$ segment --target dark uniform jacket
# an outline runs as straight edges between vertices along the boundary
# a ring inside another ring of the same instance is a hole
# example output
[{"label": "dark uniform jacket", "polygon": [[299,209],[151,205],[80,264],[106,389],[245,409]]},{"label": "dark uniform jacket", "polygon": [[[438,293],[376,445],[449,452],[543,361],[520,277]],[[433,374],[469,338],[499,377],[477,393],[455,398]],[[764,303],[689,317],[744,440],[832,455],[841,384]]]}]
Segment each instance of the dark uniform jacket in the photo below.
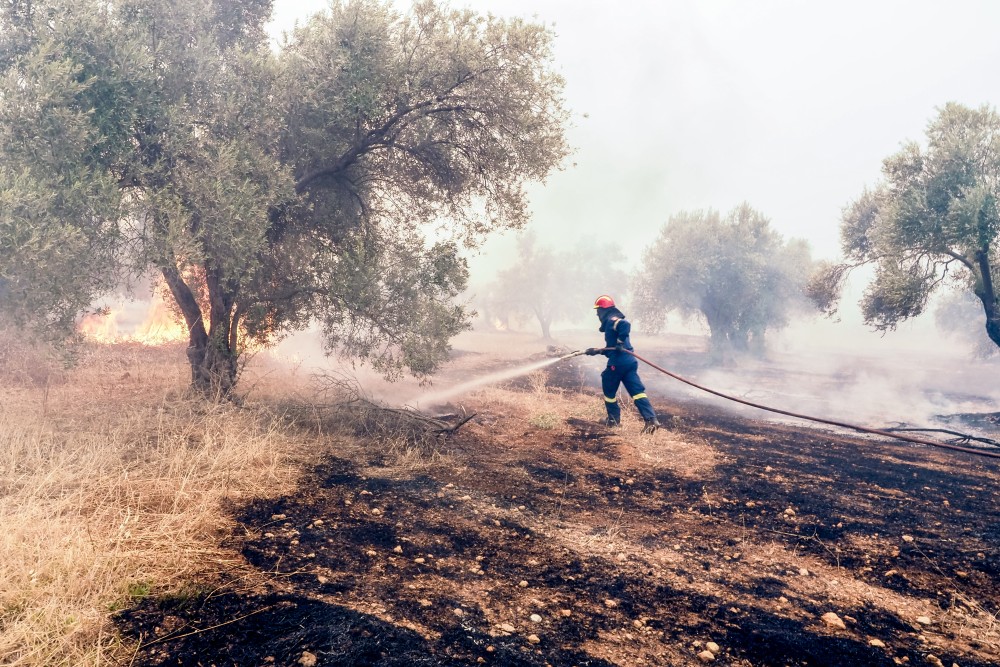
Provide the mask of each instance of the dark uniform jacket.
[{"label": "dark uniform jacket", "polygon": [[[631,326],[621,311],[616,308],[611,308],[604,316],[599,331],[603,332],[605,337],[605,347],[612,348],[620,347],[626,350],[634,350],[629,338]],[[625,369],[638,365],[636,358],[626,352],[612,349],[601,353],[608,357],[608,366],[617,369]]]}]

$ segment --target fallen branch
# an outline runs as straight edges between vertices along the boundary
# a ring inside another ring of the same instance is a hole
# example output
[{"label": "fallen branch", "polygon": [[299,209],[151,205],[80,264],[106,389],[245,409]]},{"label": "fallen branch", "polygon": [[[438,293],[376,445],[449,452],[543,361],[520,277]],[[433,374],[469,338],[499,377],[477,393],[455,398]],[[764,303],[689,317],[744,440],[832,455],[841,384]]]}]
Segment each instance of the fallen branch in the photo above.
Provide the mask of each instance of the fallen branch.
[{"label": "fallen branch", "polygon": [[373,411],[393,415],[406,420],[411,420],[413,423],[423,425],[428,432],[437,435],[452,435],[476,416],[477,413],[465,414],[464,408],[460,421],[453,425],[444,420],[458,415],[449,415],[438,417],[432,417],[424,414],[411,407],[395,408],[381,405],[368,399],[357,397],[349,403],[362,403],[367,411]]}]

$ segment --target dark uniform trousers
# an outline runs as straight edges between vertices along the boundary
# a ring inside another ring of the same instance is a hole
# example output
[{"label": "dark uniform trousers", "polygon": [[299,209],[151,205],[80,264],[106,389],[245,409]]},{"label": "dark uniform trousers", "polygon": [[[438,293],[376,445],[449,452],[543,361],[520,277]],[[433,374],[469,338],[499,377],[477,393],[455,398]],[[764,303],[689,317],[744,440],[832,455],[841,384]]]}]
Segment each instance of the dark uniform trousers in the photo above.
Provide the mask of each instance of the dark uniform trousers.
[{"label": "dark uniform trousers", "polygon": [[656,419],[655,411],[645,393],[645,388],[638,375],[638,363],[618,365],[609,364],[601,374],[603,393],[609,419],[620,423],[621,411],[617,397],[619,385],[624,385],[625,389],[632,398],[642,417],[647,421]]}]

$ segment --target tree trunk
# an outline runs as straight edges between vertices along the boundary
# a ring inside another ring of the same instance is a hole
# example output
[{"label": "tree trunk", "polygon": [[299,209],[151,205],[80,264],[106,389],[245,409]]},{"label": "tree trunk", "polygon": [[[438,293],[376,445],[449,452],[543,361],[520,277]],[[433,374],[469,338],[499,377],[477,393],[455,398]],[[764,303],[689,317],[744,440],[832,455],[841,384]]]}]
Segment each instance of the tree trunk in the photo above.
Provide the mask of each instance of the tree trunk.
[{"label": "tree trunk", "polygon": [[730,339],[728,330],[712,320],[708,320],[710,335],[709,346],[710,358],[713,362],[724,366],[729,364],[733,360],[732,347],[732,342]]},{"label": "tree trunk", "polygon": [[732,343],[730,339],[730,328],[718,314],[713,305],[707,299],[702,301],[700,309],[709,328],[710,334],[710,356],[713,362],[724,365],[728,364],[732,357]]},{"label": "tree trunk", "polygon": [[982,294],[977,294],[982,302],[986,318],[985,327],[988,337],[1000,348],[1000,307],[992,278],[992,268],[989,262],[988,247],[980,250],[976,254],[977,263],[980,270],[980,276],[982,287]]},{"label": "tree trunk", "polygon": [[1000,318],[995,317],[991,319],[988,318],[985,326],[987,334],[992,341],[1000,348]]},{"label": "tree trunk", "polygon": [[539,318],[541,328],[543,337],[546,340],[551,340],[551,335],[550,331],[551,321],[546,318]]},{"label": "tree trunk", "polygon": [[189,331],[189,342],[187,354],[192,374],[192,387],[204,396],[213,400],[228,398],[235,387],[238,374],[238,355],[236,351],[235,326],[231,321],[232,299],[224,299],[218,296],[218,285],[209,272],[208,279],[211,305],[210,320],[210,330],[206,330],[202,311],[193,293],[176,268],[171,266],[162,269],[162,274],[184,317]]},{"label": "tree trunk", "polygon": [[218,341],[216,336],[197,338],[192,336],[186,353],[192,369],[192,388],[207,397],[216,400],[230,397],[236,384],[238,372],[237,355],[224,341]]},{"label": "tree trunk", "polygon": [[740,329],[737,329],[729,332],[729,337],[734,349],[740,352],[744,353],[749,351],[750,337],[748,332]]}]

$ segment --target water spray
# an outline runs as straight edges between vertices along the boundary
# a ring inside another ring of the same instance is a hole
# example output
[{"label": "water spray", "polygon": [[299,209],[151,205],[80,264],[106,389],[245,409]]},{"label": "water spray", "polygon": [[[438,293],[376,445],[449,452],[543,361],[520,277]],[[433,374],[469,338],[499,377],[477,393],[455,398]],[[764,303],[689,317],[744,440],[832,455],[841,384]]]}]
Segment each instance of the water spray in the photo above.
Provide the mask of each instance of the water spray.
[{"label": "water spray", "polygon": [[483,386],[495,384],[519,377],[555,364],[561,361],[585,354],[584,350],[579,350],[560,357],[554,357],[548,358],[517,367],[495,372],[477,379],[466,382],[450,388],[422,396],[416,403],[418,405],[431,406],[439,404]]}]

